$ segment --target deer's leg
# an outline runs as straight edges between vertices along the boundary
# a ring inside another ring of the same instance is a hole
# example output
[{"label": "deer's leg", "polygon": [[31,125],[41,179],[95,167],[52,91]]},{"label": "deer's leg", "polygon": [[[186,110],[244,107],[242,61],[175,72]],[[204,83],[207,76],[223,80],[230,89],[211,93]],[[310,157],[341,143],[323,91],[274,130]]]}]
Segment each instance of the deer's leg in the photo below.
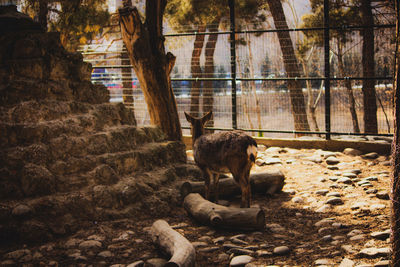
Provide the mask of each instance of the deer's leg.
[{"label": "deer's leg", "polygon": [[218,205],[219,197],[219,179],[220,175],[217,173],[215,173],[213,179],[214,177],[214,179],[213,183],[214,181],[215,198],[215,203],[217,203]]},{"label": "deer's leg", "polygon": [[251,189],[249,177],[250,172],[246,170],[246,171],[241,172],[241,174],[238,178],[239,184],[241,188],[242,193],[241,198],[241,208],[249,208],[251,204]]},{"label": "deer's leg", "polygon": [[203,169],[202,169],[204,181],[205,183],[205,198],[208,200],[210,200],[210,180],[212,177],[212,175],[209,169],[207,168]]}]

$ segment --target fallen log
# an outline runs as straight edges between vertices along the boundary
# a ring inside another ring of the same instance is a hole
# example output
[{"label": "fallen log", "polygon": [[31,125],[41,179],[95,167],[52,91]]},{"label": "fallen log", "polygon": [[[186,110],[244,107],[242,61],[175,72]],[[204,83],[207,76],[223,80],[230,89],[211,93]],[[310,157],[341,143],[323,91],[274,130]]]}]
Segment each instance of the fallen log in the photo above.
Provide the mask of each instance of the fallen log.
[{"label": "fallen log", "polygon": [[263,230],[265,226],[265,212],[260,208],[237,208],[227,207],[213,203],[204,199],[199,193],[190,193],[185,197],[183,205],[186,211],[194,218],[201,223],[204,224],[222,228],[240,230]]},{"label": "fallen log", "polygon": [[167,222],[163,220],[156,220],[153,224],[150,230],[151,239],[171,256],[170,260],[163,267],[195,267],[195,250],[192,244],[184,237],[179,233],[171,228]]},{"label": "fallen log", "polygon": [[[268,171],[260,173],[250,174],[250,181],[252,194],[273,194],[281,191],[284,185],[285,178],[280,170],[276,170],[272,171]],[[232,177],[228,177],[219,180],[219,197],[225,198],[232,197],[242,193],[239,186]],[[189,193],[198,193],[204,195],[204,181],[197,182],[193,181],[184,181],[180,187],[180,191],[182,199],[186,197]],[[211,190],[211,197],[215,193]],[[213,189],[212,185],[210,188]]]}]

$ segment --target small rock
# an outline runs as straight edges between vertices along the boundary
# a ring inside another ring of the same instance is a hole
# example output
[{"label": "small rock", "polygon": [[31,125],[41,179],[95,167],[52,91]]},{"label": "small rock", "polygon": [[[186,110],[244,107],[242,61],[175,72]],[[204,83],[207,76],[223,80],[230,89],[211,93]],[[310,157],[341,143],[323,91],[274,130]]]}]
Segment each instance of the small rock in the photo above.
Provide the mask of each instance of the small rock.
[{"label": "small rock", "polygon": [[224,262],[228,260],[229,259],[229,255],[225,253],[222,253],[218,255],[218,261],[220,262]]},{"label": "small rock", "polygon": [[319,266],[324,265],[329,266],[331,264],[329,260],[330,259],[317,259],[314,263],[315,266]]},{"label": "small rock", "polygon": [[359,253],[360,256],[363,257],[384,257],[388,256],[391,252],[391,250],[388,246],[387,248],[368,248],[362,249]]},{"label": "small rock", "polygon": [[340,161],[334,156],[329,156],[331,157],[326,158],[326,163],[329,165],[335,165],[339,163]]},{"label": "small rock", "polygon": [[328,193],[327,196],[330,197],[341,197],[341,194],[338,192],[330,192],[332,193]]},{"label": "small rock", "polygon": [[329,199],[325,202],[325,204],[334,205],[343,205],[344,203],[342,199],[338,197],[334,197]]},{"label": "small rock", "polygon": [[337,182],[347,184],[351,184],[353,183],[351,179],[346,177],[343,177],[339,179],[338,178]]},{"label": "small rock", "polygon": [[219,250],[219,247],[208,247],[204,248],[201,248],[196,251],[204,253],[209,253]]},{"label": "small rock", "polygon": [[341,247],[346,253],[351,254],[355,254],[357,252],[354,248],[354,246],[350,245],[342,245]]},{"label": "small rock", "polygon": [[363,153],[359,150],[352,148],[345,148],[343,152],[343,154],[345,154],[351,156],[358,156],[362,154]]},{"label": "small rock", "polygon": [[257,250],[256,253],[257,256],[260,257],[269,257],[273,255],[273,253],[266,250]]},{"label": "small rock", "polygon": [[205,247],[208,246],[208,243],[200,241],[194,241],[196,242],[192,242],[192,244],[194,247],[195,248]]},{"label": "small rock", "polygon": [[111,252],[107,250],[108,251],[103,251],[98,254],[98,256],[105,258],[107,258],[112,257],[112,253]]},{"label": "small rock", "polygon": [[26,255],[30,255],[31,253],[31,251],[27,249],[19,249],[21,250],[16,250],[8,253],[7,255],[6,253],[6,258],[12,259],[16,260]]},{"label": "small rock", "polygon": [[355,265],[354,261],[351,260],[347,258],[344,258],[341,262],[339,266],[340,267],[353,267]]},{"label": "small rock", "polygon": [[254,252],[252,250],[241,248],[233,248],[227,251],[228,254],[243,255],[253,255]]},{"label": "small rock", "polygon": [[368,159],[375,159],[379,157],[378,153],[374,152],[370,152],[372,153],[368,153],[362,156],[363,158]]},{"label": "small rock", "polygon": [[328,192],[329,194],[329,190],[327,189],[322,189],[315,192],[315,194],[319,195],[323,195],[323,196],[327,194]]},{"label": "small rock", "polygon": [[330,235],[326,235],[322,237],[321,240],[321,241],[326,242],[330,242],[332,240],[332,236]]},{"label": "small rock", "polygon": [[243,266],[252,261],[253,259],[253,257],[246,255],[243,255],[239,256],[233,257],[230,263],[230,266]]},{"label": "small rock", "polygon": [[294,197],[293,199],[292,197],[292,202],[297,203],[304,203],[304,199],[301,197]]},{"label": "small rock", "polygon": [[213,243],[218,244],[223,244],[221,243],[225,242],[225,238],[226,237],[223,236],[213,239]]},{"label": "small rock", "polygon": [[79,248],[82,249],[87,249],[98,248],[102,247],[102,243],[100,241],[94,240],[86,240],[88,241],[84,241],[79,244]]},{"label": "small rock", "polygon": [[368,203],[363,201],[358,201],[360,202],[355,202],[350,208],[353,210],[359,209],[365,207],[367,207],[369,204]]},{"label": "small rock", "polygon": [[386,205],[382,204],[373,204],[370,206],[370,210],[373,211],[383,209],[387,208],[386,207]]},{"label": "small rock", "polygon": [[17,264],[12,260],[7,260],[0,262],[0,266],[8,267],[8,266],[12,267],[10,266],[17,266]]},{"label": "small rock", "polygon": [[316,212],[321,213],[329,212],[331,210],[331,206],[327,204],[326,204],[322,206],[316,210]]},{"label": "small rock", "polygon": [[143,267],[145,263],[144,261],[140,260],[135,262],[134,262],[126,266],[129,267]]},{"label": "small rock", "polygon": [[389,267],[390,265],[390,260],[381,260],[373,265],[375,266],[373,267]]},{"label": "small rock", "polygon": [[373,237],[373,238],[381,240],[385,240],[390,237],[391,231],[389,228],[388,230],[381,232],[375,232],[371,233],[371,237]]},{"label": "small rock", "polygon": [[340,178],[336,176],[332,176],[328,178],[330,179],[328,180],[334,181],[334,182],[338,180]]},{"label": "small rock", "polygon": [[17,217],[27,216],[33,213],[33,209],[30,206],[22,204],[18,204],[20,205],[15,206],[12,211],[12,215],[16,216]]},{"label": "small rock", "polygon": [[366,238],[365,234],[361,234],[357,235],[350,237],[350,241],[360,241],[365,239]]},{"label": "small rock", "polygon": [[391,199],[390,198],[389,195],[387,191],[379,191],[376,193],[376,197],[380,199],[387,200]]},{"label": "small rock", "polygon": [[378,177],[374,176],[370,176],[365,178],[362,180],[369,181],[378,181]]},{"label": "small rock", "polygon": [[365,191],[367,194],[374,194],[378,192],[378,190],[374,188],[370,189],[369,189]]},{"label": "small rock", "polygon": [[285,255],[289,253],[290,251],[290,249],[286,246],[278,246],[280,247],[276,247],[273,249],[273,253],[277,255]]},{"label": "small rock", "polygon": [[151,267],[163,267],[167,262],[168,261],[162,258],[151,258],[153,259],[149,259],[145,262]]},{"label": "small rock", "polygon": [[358,235],[363,234],[363,232],[361,230],[355,229],[351,231],[347,234],[348,237],[352,237]]}]

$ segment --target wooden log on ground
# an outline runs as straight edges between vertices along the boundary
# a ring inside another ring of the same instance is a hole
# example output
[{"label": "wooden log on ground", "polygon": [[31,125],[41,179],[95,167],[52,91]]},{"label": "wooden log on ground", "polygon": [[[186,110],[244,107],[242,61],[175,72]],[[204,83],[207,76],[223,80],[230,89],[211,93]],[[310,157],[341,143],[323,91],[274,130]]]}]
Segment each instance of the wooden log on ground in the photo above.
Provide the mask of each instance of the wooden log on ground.
[{"label": "wooden log on ground", "polygon": [[[284,185],[285,178],[280,170],[273,170],[260,173],[250,174],[250,181],[252,194],[273,194],[281,191]],[[242,193],[239,186],[232,177],[228,178],[224,178],[219,180],[219,196],[223,198],[228,198]],[[182,199],[186,197],[189,193],[198,193],[204,195],[204,182],[186,181],[181,184],[180,191]],[[211,192],[212,197],[214,192]],[[211,189],[213,188],[211,185]]]},{"label": "wooden log on ground", "polygon": [[204,199],[199,193],[191,193],[186,196],[183,204],[186,211],[194,218],[201,223],[212,226],[222,228],[240,230],[263,230],[265,226],[265,212],[260,208],[237,208],[227,207],[213,203]]},{"label": "wooden log on ground", "polygon": [[172,257],[170,259],[163,267],[195,267],[195,250],[192,244],[184,237],[179,233],[171,228],[167,222],[163,220],[156,220],[153,224],[150,230],[150,234],[153,242],[157,244]]}]

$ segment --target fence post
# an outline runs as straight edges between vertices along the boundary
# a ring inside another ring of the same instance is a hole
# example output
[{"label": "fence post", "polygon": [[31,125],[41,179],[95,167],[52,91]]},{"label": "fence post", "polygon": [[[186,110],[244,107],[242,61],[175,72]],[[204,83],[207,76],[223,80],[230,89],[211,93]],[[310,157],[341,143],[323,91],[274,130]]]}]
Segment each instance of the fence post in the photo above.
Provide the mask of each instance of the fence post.
[{"label": "fence post", "polygon": [[331,140],[331,121],[330,88],[330,45],[329,40],[330,42],[329,21],[329,0],[324,0],[324,60],[325,90],[325,122],[326,140]]},{"label": "fence post", "polygon": [[228,0],[229,4],[230,14],[230,41],[231,63],[231,89],[232,111],[232,127],[233,129],[237,129],[237,108],[236,87],[236,51],[235,30],[235,9],[234,0]]}]

